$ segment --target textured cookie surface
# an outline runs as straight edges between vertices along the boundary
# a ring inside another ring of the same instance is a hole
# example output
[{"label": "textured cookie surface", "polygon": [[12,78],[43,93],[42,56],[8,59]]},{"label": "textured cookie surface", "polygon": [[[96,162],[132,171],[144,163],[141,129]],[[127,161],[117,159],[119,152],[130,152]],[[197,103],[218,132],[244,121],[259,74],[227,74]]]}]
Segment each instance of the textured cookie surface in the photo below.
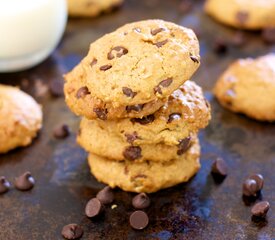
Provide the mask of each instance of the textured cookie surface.
[{"label": "textured cookie surface", "polygon": [[94,17],[98,15],[104,11],[107,11],[120,5],[123,1],[124,0],[67,0],[68,6],[68,11],[70,16],[77,16],[90,17]]},{"label": "textured cookie surface", "polygon": [[92,120],[82,119],[80,126],[80,130],[77,139],[78,143],[88,152],[90,152],[100,156],[114,160],[120,161],[125,159],[139,161],[144,161],[148,160],[153,161],[159,161],[163,162],[172,160],[180,158],[188,149],[192,143],[196,138],[196,136],[188,137],[182,140],[176,145],[166,145],[161,143],[157,144],[151,144],[135,145],[135,141],[138,137],[138,135],[134,133],[122,138],[118,135],[111,133],[100,127],[97,120]]},{"label": "textured cookie surface", "polygon": [[254,59],[251,58],[238,60],[231,65],[229,67],[222,75],[217,82],[214,91],[216,97],[223,106],[235,112],[243,113],[252,118],[264,121],[275,121],[275,54],[270,54],[265,56]]},{"label": "textured cookie surface", "polygon": [[207,126],[211,116],[210,111],[210,107],[203,95],[202,89],[192,81],[187,81],[177,90],[173,92],[173,93],[163,107],[153,114],[142,118],[138,118],[102,121],[98,120],[98,126],[107,131],[109,135],[116,135],[125,142],[127,142],[130,135],[138,135],[134,141],[132,145],[155,144],[161,143],[169,145],[178,145],[180,140],[187,138],[192,133],[197,133],[198,130]]},{"label": "textured cookie surface", "polygon": [[258,29],[275,26],[275,0],[207,0],[205,6],[205,11],[217,20],[223,23],[237,28],[246,29]]},{"label": "textured cookie surface", "polygon": [[[168,97],[171,93],[191,77],[198,67],[200,63],[199,48],[198,40],[192,30],[167,22],[160,20],[146,20],[125,25],[114,32],[106,35],[90,45],[90,49],[88,55],[69,73],[65,77],[66,82],[65,87],[66,100],[69,106],[73,111],[90,119],[95,118],[95,115],[85,111],[85,106],[92,99],[103,102],[102,104],[110,105],[116,108],[122,107],[129,111],[132,107],[137,105],[142,106],[147,103]],[[100,109],[93,109],[94,114],[99,111],[103,112],[110,119],[107,106]],[[70,100],[70,98],[76,98],[76,95],[82,101]],[[80,89],[85,89],[85,94],[79,94]],[[84,107],[78,107],[81,103]],[[76,109],[84,109],[81,112]],[[86,97],[91,94],[91,98]],[[79,83],[75,85],[76,80]]]},{"label": "textured cookie surface", "polygon": [[88,159],[92,174],[100,181],[105,183],[112,187],[119,187],[125,191],[136,192],[155,192],[161,189],[173,186],[182,182],[188,181],[200,168],[199,158],[200,154],[200,146],[198,142],[195,142],[186,153],[182,155],[179,159],[167,162],[155,162],[149,161],[145,162],[121,161],[122,162],[115,161],[111,161],[93,154],[90,154]]},{"label": "textured cookie surface", "polygon": [[33,98],[25,93],[14,87],[0,85],[0,153],[5,153],[17,147],[26,146],[31,143],[33,138],[37,135],[37,131],[41,128],[42,120],[42,112],[40,107]]}]

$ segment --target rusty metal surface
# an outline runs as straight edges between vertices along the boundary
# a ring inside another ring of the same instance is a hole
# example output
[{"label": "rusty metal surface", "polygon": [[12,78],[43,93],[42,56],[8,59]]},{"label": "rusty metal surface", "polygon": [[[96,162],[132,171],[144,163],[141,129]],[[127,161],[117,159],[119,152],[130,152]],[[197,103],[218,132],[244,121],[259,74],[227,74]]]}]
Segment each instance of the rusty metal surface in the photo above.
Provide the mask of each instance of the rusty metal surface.
[{"label": "rusty metal surface", "polygon": [[[211,94],[211,90],[218,76],[237,57],[256,56],[275,50],[274,46],[266,46],[258,33],[246,33],[249,42],[242,48],[229,48],[229,53],[221,57],[212,52],[213,41],[218,35],[229,40],[236,31],[216,23],[202,12],[202,1],[193,1],[196,5],[190,13],[184,14],[179,11],[179,0],[127,0],[122,9],[111,14],[102,16],[96,19],[70,19],[63,39],[57,50],[44,62],[31,70],[12,74],[0,74],[0,83],[18,85],[35,97],[43,106],[44,118],[44,126],[39,136],[30,147],[13,151],[0,157],[0,175],[4,175],[10,180],[27,170],[31,171],[38,183],[31,192],[20,192],[13,190],[0,197],[0,240],[62,239],[60,233],[63,226],[73,222],[82,224],[85,232],[82,239],[216,239],[248,239],[275,239],[275,124],[260,123],[222,109]],[[47,90],[48,83],[73,67],[87,52],[89,43],[106,33],[115,29],[124,23],[149,18],[161,18],[194,28],[200,35],[202,66],[193,79],[203,87],[213,109],[213,119],[209,127],[200,134],[202,149],[202,167],[198,174],[189,182],[151,195],[152,205],[149,209],[150,225],[146,230],[139,232],[132,230],[128,223],[129,216],[132,211],[131,202],[132,194],[117,190],[115,203],[119,206],[112,210],[108,208],[103,216],[95,220],[87,219],[84,214],[85,203],[103,186],[90,175],[85,153],[75,142],[75,135],[79,121],[67,108],[62,98],[52,98]],[[241,196],[241,183],[247,175],[256,172],[263,173],[265,184],[262,197],[272,205],[266,222],[252,223],[250,213],[250,207],[245,205]],[[213,160],[217,156],[221,156],[227,161],[230,169],[229,175],[222,184],[216,184],[209,173]],[[60,123],[67,123],[75,133],[65,140],[57,140],[52,137],[53,128]]]}]

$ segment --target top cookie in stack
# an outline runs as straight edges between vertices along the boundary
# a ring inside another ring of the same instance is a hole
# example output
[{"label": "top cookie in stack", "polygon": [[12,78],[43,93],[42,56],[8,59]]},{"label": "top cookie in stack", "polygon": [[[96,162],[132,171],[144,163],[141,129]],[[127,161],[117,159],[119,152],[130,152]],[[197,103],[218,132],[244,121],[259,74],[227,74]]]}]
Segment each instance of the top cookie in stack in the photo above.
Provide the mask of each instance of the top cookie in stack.
[{"label": "top cookie in stack", "polygon": [[170,22],[166,22],[161,20],[146,20],[125,25],[113,32],[104,36],[90,45],[88,55],[69,73],[65,77],[66,82],[65,87],[65,91],[66,101],[68,105],[75,114],[84,116],[89,119],[99,119],[103,120],[125,118],[140,118],[152,114],[164,105],[170,95],[192,76],[199,66],[200,62],[199,51],[199,43],[193,31]]}]

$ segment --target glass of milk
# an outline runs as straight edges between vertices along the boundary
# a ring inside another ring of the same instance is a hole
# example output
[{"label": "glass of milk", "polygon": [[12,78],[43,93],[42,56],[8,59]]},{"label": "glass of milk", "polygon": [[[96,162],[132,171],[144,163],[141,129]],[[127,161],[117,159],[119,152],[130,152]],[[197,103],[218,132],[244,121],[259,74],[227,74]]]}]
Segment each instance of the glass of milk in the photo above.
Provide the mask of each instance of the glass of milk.
[{"label": "glass of milk", "polygon": [[55,48],[63,35],[67,20],[67,7],[66,0],[0,0],[0,72],[12,72],[26,69],[38,64],[48,57]]}]

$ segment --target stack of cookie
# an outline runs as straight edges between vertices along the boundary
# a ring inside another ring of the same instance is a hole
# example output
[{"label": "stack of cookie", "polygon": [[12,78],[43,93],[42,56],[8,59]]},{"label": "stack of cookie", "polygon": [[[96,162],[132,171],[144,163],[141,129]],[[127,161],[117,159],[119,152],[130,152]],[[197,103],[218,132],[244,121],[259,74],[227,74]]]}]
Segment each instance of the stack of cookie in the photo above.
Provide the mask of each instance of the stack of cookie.
[{"label": "stack of cookie", "polygon": [[204,98],[201,88],[189,80],[199,66],[199,43],[192,30],[161,20],[148,20],[125,25],[114,32],[106,35],[90,45],[89,53],[72,71],[65,76],[65,90],[66,102],[73,112],[84,117],[81,122],[78,138],[78,143],[90,153],[88,158],[92,173],[96,178],[112,187],[119,187],[126,191],[141,192],[152,192],[184,182],[191,178],[198,170],[200,166],[199,160],[200,150],[197,134],[200,129],[206,127],[210,118],[210,107]]}]

